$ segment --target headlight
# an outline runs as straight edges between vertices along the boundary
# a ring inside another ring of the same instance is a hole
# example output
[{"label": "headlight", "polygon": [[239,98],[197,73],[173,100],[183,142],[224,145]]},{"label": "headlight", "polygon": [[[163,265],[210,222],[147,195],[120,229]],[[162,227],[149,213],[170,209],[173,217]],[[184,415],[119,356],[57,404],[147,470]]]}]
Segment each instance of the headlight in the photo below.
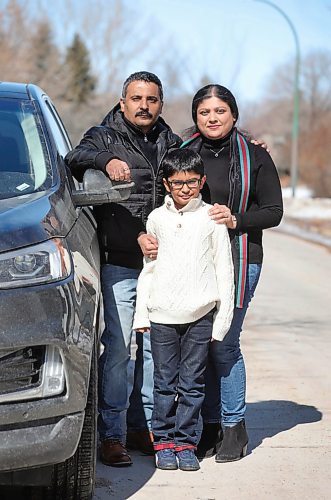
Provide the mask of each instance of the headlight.
[{"label": "headlight", "polygon": [[71,262],[68,250],[63,239],[56,238],[37,245],[0,255],[0,288],[9,288],[33,285],[40,283],[46,283],[63,279],[69,276],[71,272]]}]

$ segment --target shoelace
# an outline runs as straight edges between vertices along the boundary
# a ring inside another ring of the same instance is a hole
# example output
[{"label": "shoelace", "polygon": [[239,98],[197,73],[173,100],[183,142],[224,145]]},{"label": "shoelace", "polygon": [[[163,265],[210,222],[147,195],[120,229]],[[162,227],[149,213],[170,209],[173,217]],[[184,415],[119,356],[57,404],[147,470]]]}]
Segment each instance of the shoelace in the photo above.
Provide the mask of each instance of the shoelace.
[{"label": "shoelace", "polygon": [[116,439],[107,439],[107,443],[108,442],[111,444],[119,444],[123,446],[123,444],[120,440]]},{"label": "shoelace", "polygon": [[194,457],[194,452],[192,450],[188,449],[183,449],[185,450],[180,451],[180,457],[184,459],[190,459]]},{"label": "shoelace", "polygon": [[165,448],[167,449],[160,450],[159,452],[161,456],[162,456],[162,455],[166,457],[169,456],[167,457],[172,457],[174,453],[175,452],[171,449]]}]

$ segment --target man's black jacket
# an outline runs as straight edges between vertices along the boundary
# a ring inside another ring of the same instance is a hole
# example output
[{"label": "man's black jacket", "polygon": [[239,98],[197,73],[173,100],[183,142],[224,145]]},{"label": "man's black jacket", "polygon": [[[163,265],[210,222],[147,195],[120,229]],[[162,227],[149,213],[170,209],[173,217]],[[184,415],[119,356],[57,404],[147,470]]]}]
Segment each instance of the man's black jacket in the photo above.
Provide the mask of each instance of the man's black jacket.
[{"label": "man's black jacket", "polygon": [[[148,134],[144,134],[125,120],[118,104],[105,118],[100,126],[93,127],[87,131],[79,145],[66,156],[66,162],[77,180],[81,181],[84,173],[89,167],[104,171],[107,164],[111,159],[116,158],[126,162],[129,166],[131,171],[131,177],[135,184],[130,199],[124,202],[105,204],[94,208],[94,212],[98,225],[98,232],[101,255],[101,262],[132,268],[140,269],[142,265],[142,255],[137,240],[138,234],[145,229],[145,224],[149,213],[163,202],[164,194],[160,165],[167,152],[172,149],[180,146],[182,140],[173,133],[163,119],[159,118],[153,128]],[[151,147],[155,150],[155,162],[150,162]]]}]

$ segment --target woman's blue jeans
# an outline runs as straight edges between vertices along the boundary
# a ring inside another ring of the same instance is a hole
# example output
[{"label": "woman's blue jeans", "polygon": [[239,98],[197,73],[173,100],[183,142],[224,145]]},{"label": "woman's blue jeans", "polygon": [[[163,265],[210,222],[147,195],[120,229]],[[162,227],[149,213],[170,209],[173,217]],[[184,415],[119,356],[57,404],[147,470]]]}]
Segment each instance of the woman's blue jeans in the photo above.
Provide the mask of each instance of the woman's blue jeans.
[{"label": "woman's blue jeans", "polygon": [[211,423],[222,422],[224,426],[232,426],[244,419],[246,408],[246,374],[244,361],[240,347],[240,335],[247,310],[250,302],[253,297],[260,276],[261,268],[261,264],[249,264],[246,282],[244,302],[243,309],[235,308],[232,322],[229,330],[223,341],[213,341],[210,345],[207,368],[205,377],[206,381],[205,398],[202,410],[203,423]]},{"label": "woman's blue jeans", "polygon": [[[106,264],[101,267],[101,281],[104,304],[105,328],[101,340],[104,346],[104,350],[99,361],[99,409],[98,428],[101,441],[109,438],[123,440],[126,431],[123,427],[125,412],[128,407],[128,365],[130,358],[130,347],[132,335],[132,328],[136,297],[137,280],[139,275],[139,270]],[[151,417],[153,406],[153,363],[150,342],[150,334],[146,333],[137,335],[137,348],[133,388],[130,398],[130,404],[127,413],[127,426],[132,430],[151,429]]]}]

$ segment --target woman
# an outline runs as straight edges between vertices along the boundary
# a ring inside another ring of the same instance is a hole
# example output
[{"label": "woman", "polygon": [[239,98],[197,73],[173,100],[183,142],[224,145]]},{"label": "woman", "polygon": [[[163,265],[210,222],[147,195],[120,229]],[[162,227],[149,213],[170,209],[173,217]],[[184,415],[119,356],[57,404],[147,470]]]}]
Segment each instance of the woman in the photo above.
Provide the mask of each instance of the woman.
[{"label": "woman", "polygon": [[230,329],[223,341],[213,341],[210,346],[209,363],[206,375],[206,395],[202,412],[203,420],[203,429],[197,455],[202,458],[216,454],[216,462],[225,462],[237,460],[246,455],[248,438],[245,426],[245,410],[246,378],[244,361],[240,348],[240,334],[249,303],[252,298],[260,276],[263,255],[262,240],[262,230],[279,225],[283,213],[280,183],[275,166],[267,151],[260,146],[247,141],[243,135],[238,132],[236,125],[239,115],[237,104],[233,94],[223,86],[211,84],[200,89],[193,98],[192,107],[192,117],[195,125],[190,138],[181,145],[199,152],[204,162],[207,181],[202,192],[205,201],[214,205],[209,214],[218,223],[224,224],[228,227],[231,241],[236,285],[236,299],[234,315]]}]

